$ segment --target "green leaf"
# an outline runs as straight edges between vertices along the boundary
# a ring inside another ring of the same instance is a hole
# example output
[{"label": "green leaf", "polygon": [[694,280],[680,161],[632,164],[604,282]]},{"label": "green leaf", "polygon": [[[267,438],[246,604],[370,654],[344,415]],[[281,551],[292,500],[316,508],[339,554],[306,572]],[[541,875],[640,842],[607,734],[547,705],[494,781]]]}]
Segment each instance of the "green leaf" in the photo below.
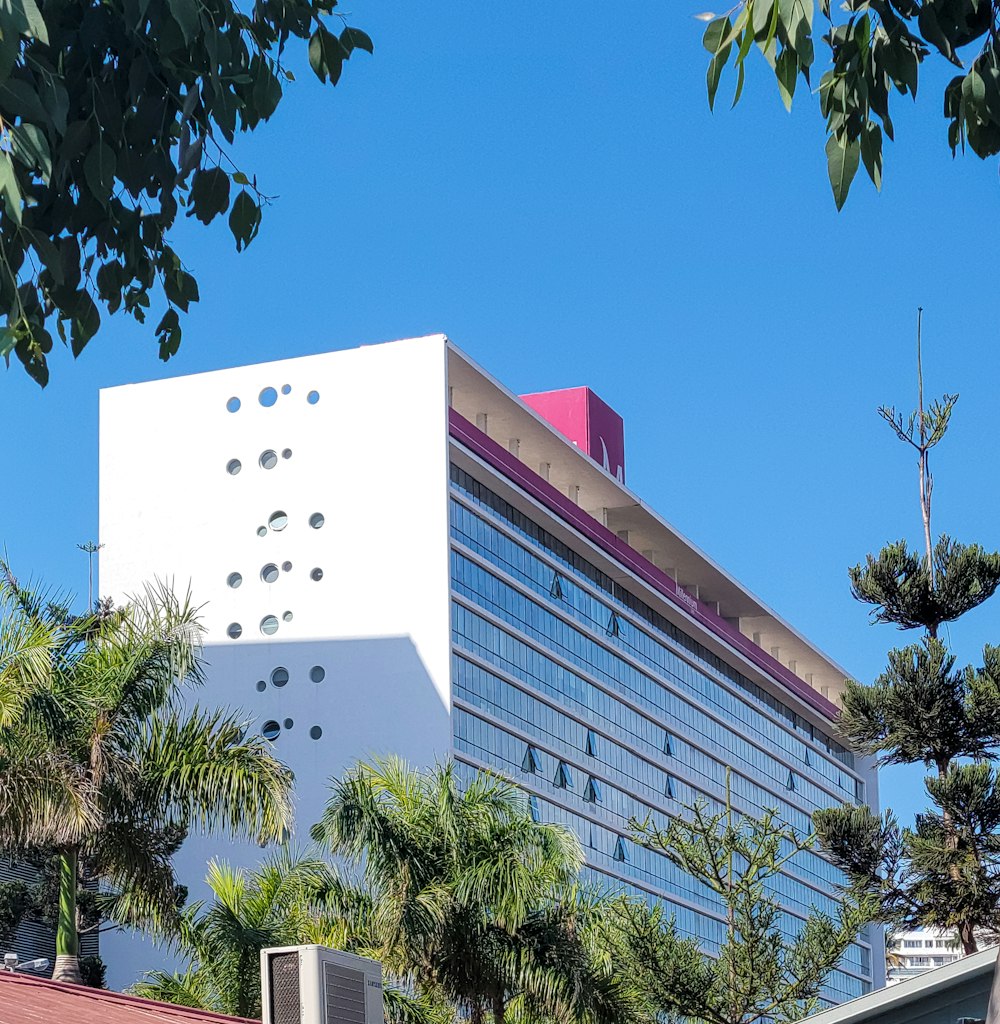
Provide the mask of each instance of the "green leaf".
[{"label": "green leaf", "polygon": [[83,167],[85,179],[89,189],[95,198],[103,205],[107,205],[114,185],[116,166],[116,158],[114,153],[107,144],[99,140],[96,145],[92,146],[85,159]]},{"label": "green leaf", "polygon": [[370,54],[374,54],[374,48],[372,40],[367,34],[361,30],[353,27],[346,27],[340,36],[340,40],[349,54],[354,48],[359,48],[364,50]]},{"label": "green leaf", "polygon": [[169,308],[156,326],[155,333],[159,342],[159,355],[162,361],[166,361],[178,351],[182,335],[178,313],[175,309]]},{"label": "green leaf", "polygon": [[198,170],[193,177],[190,195],[191,206],[188,212],[207,225],[217,215],[225,212],[229,205],[230,181],[228,174],[219,167]]},{"label": "green leaf", "polygon": [[16,224],[20,225],[22,221],[22,208],[23,198],[16,175],[12,159],[9,153],[0,151],[0,192],[7,213]]},{"label": "green leaf", "polygon": [[47,139],[44,133],[37,125],[23,123],[11,128],[12,153],[17,160],[30,170],[38,170],[46,183],[51,176],[52,160]]},{"label": "green leaf", "polygon": [[882,131],[875,122],[868,121],[860,136],[861,157],[867,172],[875,187],[880,191],[882,182]]},{"label": "green leaf", "polygon": [[708,52],[714,55],[718,53],[722,47],[724,41],[733,29],[729,17],[720,17],[710,22],[706,28],[703,38],[703,45]]},{"label": "green leaf", "polygon": [[787,47],[782,50],[775,63],[775,72],[780,94],[787,111],[791,111],[797,76],[798,66],[796,57],[793,51]]},{"label": "green leaf", "polygon": [[171,15],[181,30],[185,41],[189,45],[199,34],[201,27],[200,13],[197,0],[167,0],[167,5]]},{"label": "green leaf", "polygon": [[79,356],[88,342],[96,333],[100,325],[100,315],[92,298],[86,290],[82,290],[77,293],[77,302],[71,318],[71,350],[75,358]]},{"label": "green leaf", "polygon": [[860,147],[857,142],[846,139],[841,143],[835,135],[831,135],[826,145],[826,150],[828,161],[828,172],[837,208],[841,210],[846,200],[851,184],[859,166],[860,156]]},{"label": "green leaf", "polygon": [[232,179],[234,183],[244,186],[250,185],[250,182],[242,171],[237,171],[232,174]]},{"label": "green leaf", "polygon": [[[740,61],[737,65],[737,84],[732,105],[733,109],[737,105],[741,97],[745,82],[745,64]],[[746,33],[749,37],[749,32]]]},{"label": "green leaf", "polygon": [[230,212],[229,225],[235,240],[237,252],[243,251],[257,235],[261,220],[261,210],[247,191],[243,188],[237,197]]},{"label": "green leaf", "polygon": [[308,52],[310,66],[322,83],[329,79],[332,84],[336,85],[340,78],[343,62],[350,55],[339,39],[321,25],[310,37]]},{"label": "green leaf", "polygon": [[18,116],[33,123],[46,124],[50,118],[37,92],[29,83],[17,78],[11,78],[0,84],[0,107],[8,116],[9,121]]}]

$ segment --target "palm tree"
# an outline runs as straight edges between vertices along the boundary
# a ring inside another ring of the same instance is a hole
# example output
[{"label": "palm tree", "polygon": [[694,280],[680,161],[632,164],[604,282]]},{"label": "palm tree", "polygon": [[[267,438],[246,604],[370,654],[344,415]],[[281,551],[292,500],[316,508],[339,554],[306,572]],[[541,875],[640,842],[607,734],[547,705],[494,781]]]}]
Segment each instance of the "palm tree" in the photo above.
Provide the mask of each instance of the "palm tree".
[{"label": "palm tree", "polygon": [[79,982],[77,886],[81,856],[86,858],[104,883],[107,914],[119,922],[135,924],[177,918],[178,895],[170,857],[178,832],[219,830],[265,843],[283,836],[291,822],[291,772],[271,755],[263,739],[245,736],[244,723],[231,714],[184,706],[185,690],[202,682],[201,624],[189,596],[181,601],[166,584],[152,585],[118,609],[106,604],[85,616],[74,616],[38,589],[20,584],[0,561],[0,847],[10,850],[53,848],[59,856],[60,878],[54,979]]},{"label": "palm tree", "polygon": [[607,1023],[629,1017],[628,999],[612,965],[597,955],[592,924],[600,903],[583,897],[573,885],[582,863],[580,846],[569,829],[533,822],[523,795],[509,782],[485,772],[461,786],[453,763],[416,773],[397,759],[360,763],[332,787],[332,797],[312,837],[362,872],[372,903],[370,919],[382,961],[395,976],[409,979],[422,993],[444,995],[473,1024],[501,1024],[524,1016]]},{"label": "palm tree", "polygon": [[[244,1017],[260,1016],[259,950],[273,946],[314,943],[373,955],[368,928],[371,902],[366,893],[344,881],[328,864],[313,858],[296,859],[284,850],[257,869],[249,872],[224,863],[210,862],[206,881],[213,893],[210,904],[198,903],[185,909],[180,928],[164,936],[186,960],[185,970],[173,973],[154,971],[132,990],[143,997]],[[386,1017],[389,1024],[451,1024],[453,1017],[447,1007],[389,984],[384,990]]]}]

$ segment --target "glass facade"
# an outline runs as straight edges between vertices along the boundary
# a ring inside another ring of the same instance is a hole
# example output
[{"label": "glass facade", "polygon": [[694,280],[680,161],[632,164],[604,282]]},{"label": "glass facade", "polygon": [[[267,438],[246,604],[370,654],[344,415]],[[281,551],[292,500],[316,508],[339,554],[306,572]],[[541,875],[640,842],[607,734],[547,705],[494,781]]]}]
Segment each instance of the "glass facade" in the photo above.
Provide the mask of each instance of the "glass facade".
[{"label": "glass facade", "polygon": [[[799,831],[809,831],[812,810],[865,798],[850,751],[726,663],[462,469],[452,465],[451,527],[453,735],[456,756],[469,770],[486,765],[509,776],[529,793],[532,812],[540,820],[565,823],[578,834],[585,850],[588,876],[666,905],[681,932],[698,938],[707,950],[717,950],[725,934],[718,897],[665,859],[631,842],[629,820],[651,818],[655,823],[700,797],[720,808],[728,775],[734,806],[754,814],[771,807]],[[810,908],[835,913],[834,886],[842,880],[835,868],[815,852],[805,851],[792,859],[772,889],[785,911],[782,927],[793,936]],[[828,980],[823,999],[838,1003],[870,990],[870,947],[858,942]]]}]

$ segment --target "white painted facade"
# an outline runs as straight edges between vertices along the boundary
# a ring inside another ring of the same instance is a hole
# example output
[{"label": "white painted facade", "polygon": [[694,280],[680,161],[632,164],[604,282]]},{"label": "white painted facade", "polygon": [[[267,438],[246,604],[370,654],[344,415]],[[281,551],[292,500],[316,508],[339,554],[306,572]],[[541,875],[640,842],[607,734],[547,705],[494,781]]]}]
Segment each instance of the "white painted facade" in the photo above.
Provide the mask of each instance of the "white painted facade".
[{"label": "white painted facade", "polygon": [[[207,628],[208,682],[196,698],[203,705],[242,709],[255,728],[278,727],[275,751],[296,773],[297,841],[304,845],[327,797],[327,781],[360,756],[394,753],[423,766],[454,752],[450,617],[449,460],[468,470],[690,635],[817,728],[833,731],[826,699],[835,700],[847,673],[670,526],[634,493],[448,342],[439,335],[105,390],[101,397],[100,593],[121,599],[153,577],[172,579],[179,590],[190,586]],[[449,409],[457,413],[663,573],[677,586],[679,601],[655,586],[522,488],[449,432]],[[177,861],[192,898],[202,897],[205,863],[212,855],[252,866],[262,856],[259,848],[192,836]],[[161,958],[133,936],[106,935],[101,940],[112,987],[124,987]],[[877,808],[877,776],[868,762],[841,778],[851,800],[856,784]],[[882,935],[873,929],[869,938],[871,984],[882,984]],[[706,627],[705,609],[736,633]],[[288,685],[272,685],[275,669],[288,672]],[[781,680],[754,652],[774,658]],[[276,618],[276,632],[261,631],[267,615]],[[271,565],[278,576],[272,583],[260,576]]]},{"label": "white painted facade", "polygon": [[955,962],[964,955],[954,930],[943,930],[922,928],[890,934],[886,940],[886,984],[890,986],[923,973],[928,970]]}]

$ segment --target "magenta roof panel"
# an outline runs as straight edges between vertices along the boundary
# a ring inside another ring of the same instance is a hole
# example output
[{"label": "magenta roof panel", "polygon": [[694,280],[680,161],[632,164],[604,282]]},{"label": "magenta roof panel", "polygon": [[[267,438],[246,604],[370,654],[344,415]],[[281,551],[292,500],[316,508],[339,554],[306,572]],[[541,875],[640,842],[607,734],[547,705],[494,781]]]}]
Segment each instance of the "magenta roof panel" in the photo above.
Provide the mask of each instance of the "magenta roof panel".
[{"label": "magenta roof panel", "polygon": [[622,417],[588,387],[572,388],[520,396],[521,400],[545,419],[623,484],[625,477],[624,427]]}]

